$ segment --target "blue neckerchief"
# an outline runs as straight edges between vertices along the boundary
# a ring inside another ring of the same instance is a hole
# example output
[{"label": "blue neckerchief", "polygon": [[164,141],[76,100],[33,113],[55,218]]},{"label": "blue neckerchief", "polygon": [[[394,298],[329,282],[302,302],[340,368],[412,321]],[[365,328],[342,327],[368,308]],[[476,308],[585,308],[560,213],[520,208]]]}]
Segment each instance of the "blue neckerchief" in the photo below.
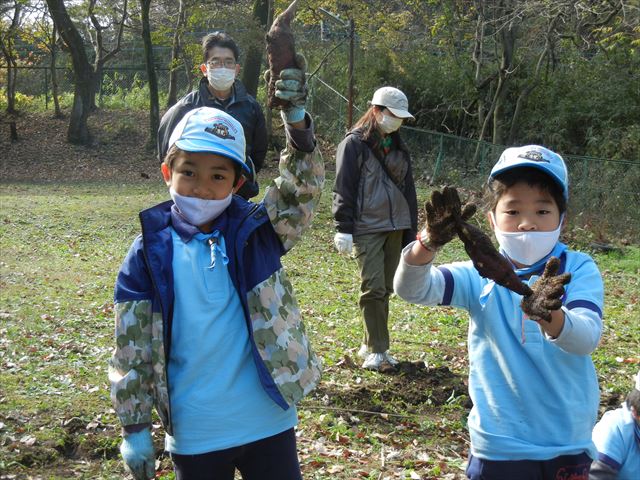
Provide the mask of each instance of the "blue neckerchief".
[{"label": "blue neckerchief", "polygon": [[[179,212],[175,204],[171,208],[171,225],[185,243],[189,242],[193,236],[201,232],[199,228],[189,223]],[[223,236],[228,222],[228,209],[226,209],[213,221],[212,230],[214,233],[218,229]]]},{"label": "blue neckerchief", "polygon": [[634,418],[634,430],[636,441],[638,442],[638,446],[640,446],[640,424],[637,419],[636,421]]},{"label": "blue neckerchief", "polygon": [[215,268],[217,254],[219,255],[224,265],[228,264],[229,260],[226,254],[226,246],[224,238],[219,230],[215,230],[214,232],[207,234],[201,232],[194,235],[197,240],[206,241],[210,248],[210,254],[211,262],[208,268],[211,269]]},{"label": "blue neckerchief", "polygon": [[[562,253],[566,251],[568,247],[564,243],[558,242],[549,254],[534,264],[533,265],[517,269],[501,248],[500,253],[509,261],[518,277],[522,279],[529,277],[532,275],[538,275],[542,274],[544,267],[551,256],[555,256],[559,258]],[[479,300],[481,307],[485,306],[493,290],[496,285],[494,281],[488,279],[487,283],[484,287],[480,295]]]}]

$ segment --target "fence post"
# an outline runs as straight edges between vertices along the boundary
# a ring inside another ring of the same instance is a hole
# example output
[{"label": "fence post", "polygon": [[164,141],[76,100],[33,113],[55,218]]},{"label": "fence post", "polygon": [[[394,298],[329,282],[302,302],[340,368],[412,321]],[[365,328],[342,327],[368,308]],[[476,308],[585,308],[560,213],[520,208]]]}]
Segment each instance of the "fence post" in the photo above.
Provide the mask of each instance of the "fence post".
[{"label": "fence post", "polygon": [[442,133],[439,136],[439,149],[433,174],[431,180],[431,184],[433,185],[439,169],[442,159],[444,155],[443,141],[444,137]]}]

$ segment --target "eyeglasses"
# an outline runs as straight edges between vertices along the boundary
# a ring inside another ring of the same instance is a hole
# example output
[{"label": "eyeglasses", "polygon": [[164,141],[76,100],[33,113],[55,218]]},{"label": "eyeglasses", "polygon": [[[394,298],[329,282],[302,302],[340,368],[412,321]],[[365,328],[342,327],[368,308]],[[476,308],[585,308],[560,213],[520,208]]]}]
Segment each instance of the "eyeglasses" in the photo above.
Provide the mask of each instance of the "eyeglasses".
[{"label": "eyeglasses", "polygon": [[222,68],[222,67],[230,69],[234,68],[236,65],[236,61],[233,59],[223,59],[225,60],[217,59],[213,59],[211,60],[210,60],[206,63],[209,69],[210,68]]}]

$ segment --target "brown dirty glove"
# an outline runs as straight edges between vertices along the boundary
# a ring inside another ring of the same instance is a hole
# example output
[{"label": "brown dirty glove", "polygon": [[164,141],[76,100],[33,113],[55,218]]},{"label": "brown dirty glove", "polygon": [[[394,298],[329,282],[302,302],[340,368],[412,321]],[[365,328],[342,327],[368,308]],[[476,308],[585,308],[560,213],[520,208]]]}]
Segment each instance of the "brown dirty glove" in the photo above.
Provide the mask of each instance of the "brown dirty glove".
[{"label": "brown dirty glove", "polygon": [[560,309],[562,305],[562,297],[565,291],[564,286],[571,281],[571,273],[565,273],[557,275],[560,265],[560,260],[556,257],[551,257],[547,262],[542,276],[538,279],[532,287],[533,293],[524,297],[521,303],[521,307],[523,311],[530,319],[538,321],[543,320],[551,323],[551,311]]},{"label": "brown dirty glove", "polygon": [[436,190],[432,192],[430,200],[425,203],[426,219],[426,224],[424,228],[418,236],[419,241],[428,250],[434,252],[453,239],[457,235],[456,226],[459,222],[465,222],[475,214],[476,210],[476,206],[471,203],[467,204],[462,208],[461,201],[456,188],[447,186],[441,192]]}]

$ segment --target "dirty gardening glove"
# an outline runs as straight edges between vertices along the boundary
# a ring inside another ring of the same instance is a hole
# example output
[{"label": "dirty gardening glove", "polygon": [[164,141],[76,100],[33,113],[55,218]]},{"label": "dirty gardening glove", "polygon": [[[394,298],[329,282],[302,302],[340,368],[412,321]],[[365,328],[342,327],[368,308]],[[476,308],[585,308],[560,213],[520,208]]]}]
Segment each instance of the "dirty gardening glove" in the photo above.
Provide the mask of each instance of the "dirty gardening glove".
[{"label": "dirty gardening glove", "polygon": [[557,275],[560,265],[560,260],[556,257],[551,257],[547,262],[542,276],[538,279],[532,287],[533,293],[523,298],[521,303],[521,307],[524,313],[531,319],[536,321],[543,320],[551,322],[551,311],[560,309],[562,305],[562,297],[565,291],[564,286],[571,281],[571,273],[565,273]]},{"label": "dirty gardening glove", "polygon": [[147,480],[155,477],[155,454],[150,429],[146,428],[141,431],[124,435],[123,440],[120,447],[120,451],[126,465],[136,480]]},{"label": "dirty gardening glove", "polygon": [[305,75],[307,62],[304,56],[300,54],[296,54],[296,63],[299,68],[289,68],[285,69],[280,72],[280,79],[275,82],[275,96],[289,103],[281,111],[281,118],[287,123],[293,123],[301,121],[305,118],[305,107],[308,90],[307,91],[306,79]]},{"label": "dirty gardening glove", "polygon": [[426,220],[426,224],[424,228],[418,235],[418,239],[423,246],[428,250],[435,252],[447,243],[451,241],[456,235],[456,224],[460,222],[465,222],[475,214],[476,206],[471,203],[467,204],[462,210],[461,202],[456,188],[447,186],[441,192],[436,190],[432,192],[431,199],[425,203]]},{"label": "dirty gardening glove", "polygon": [[337,232],[334,237],[334,244],[338,252],[342,254],[347,254],[351,253],[353,246],[353,239],[352,234]]}]

